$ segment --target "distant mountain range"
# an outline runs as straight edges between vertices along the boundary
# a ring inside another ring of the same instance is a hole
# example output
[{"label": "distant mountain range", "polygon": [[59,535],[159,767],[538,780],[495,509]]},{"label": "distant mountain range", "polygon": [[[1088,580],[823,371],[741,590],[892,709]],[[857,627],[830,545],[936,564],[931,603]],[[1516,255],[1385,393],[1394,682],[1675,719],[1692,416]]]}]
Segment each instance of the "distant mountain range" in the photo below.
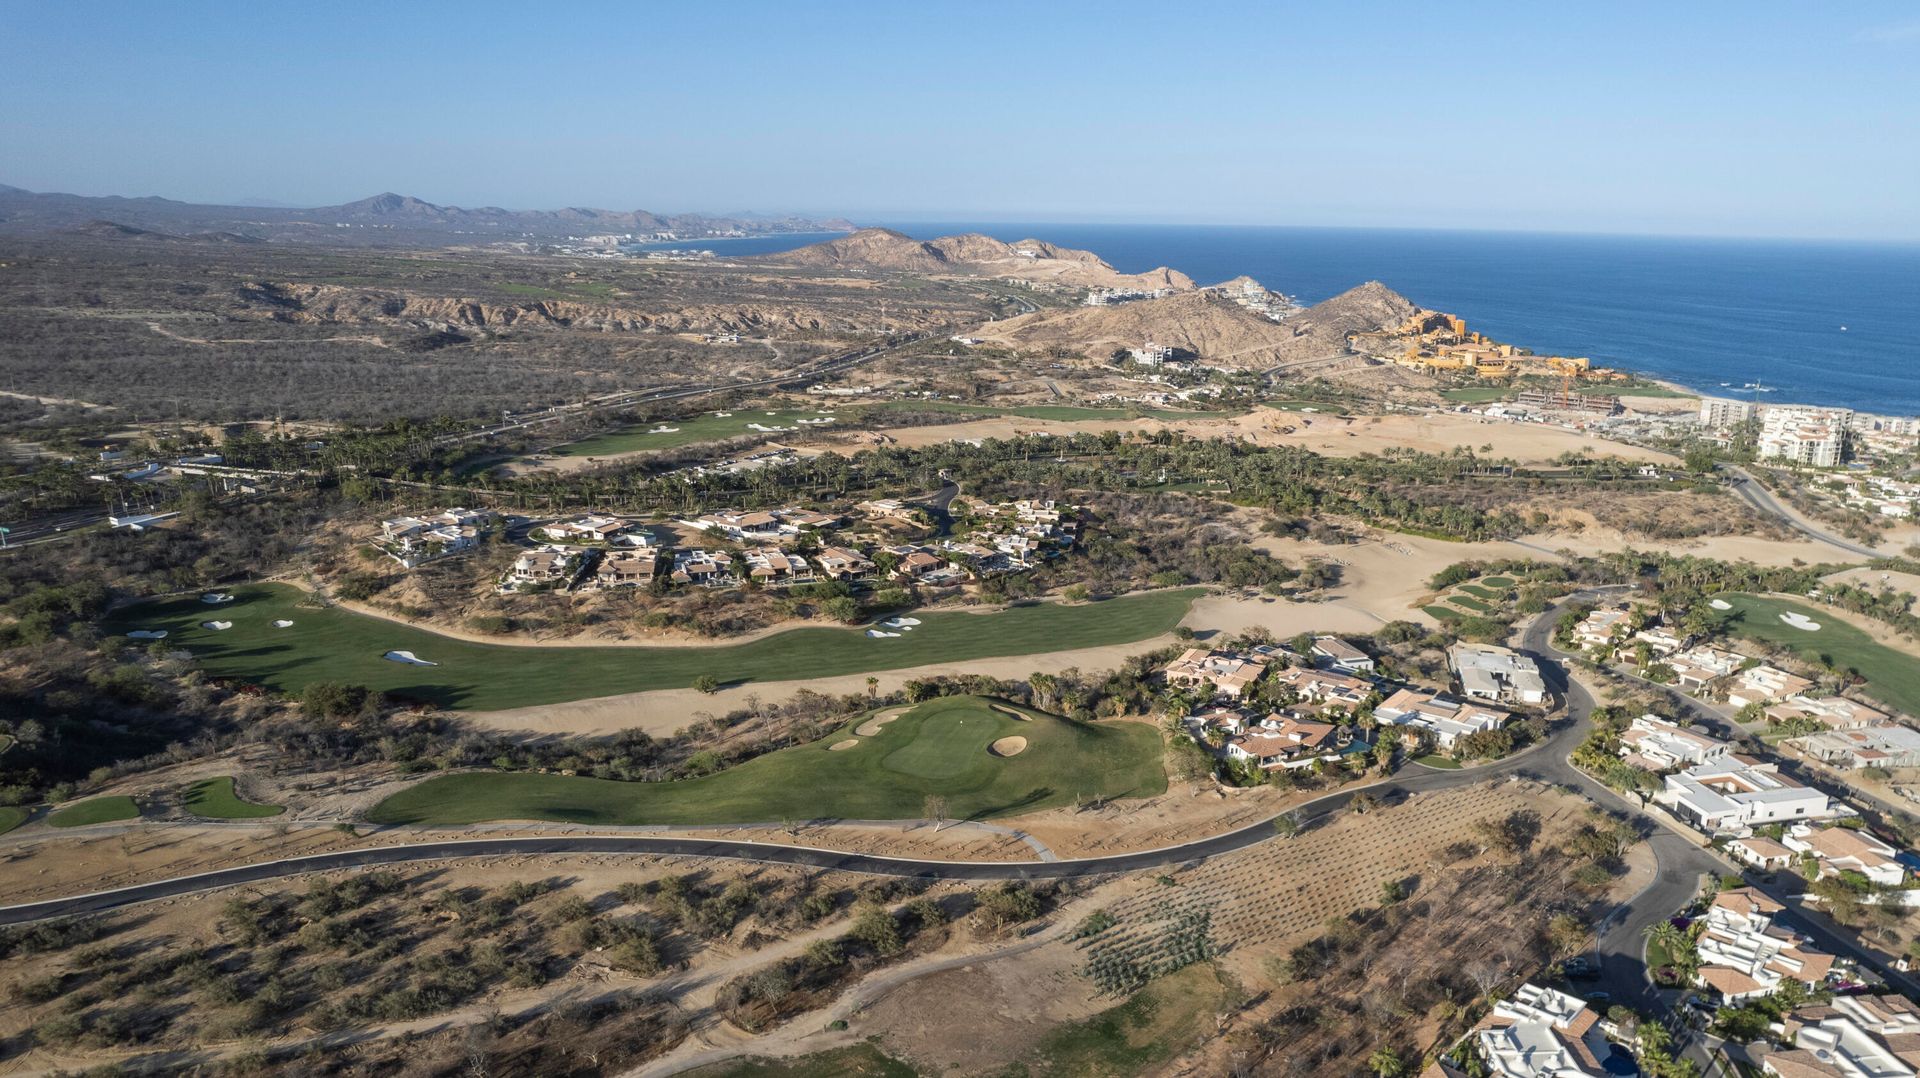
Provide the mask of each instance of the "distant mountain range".
[{"label": "distant mountain range", "polygon": [[442,245],[523,240],[537,243],[584,235],[671,233],[675,239],[695,240],[733,234],[852,231],[855,227],[844,219],[816,220],[796,216],[664,214],[574,207],[533,211],[445,206],[389,192],[341,205],[311,208],[203,205],[155,197],[90,196],[33,192],[0,183],[0,234],[29,235],[81,230],[104,235],[109,225],[171,237],[384,245]]}]

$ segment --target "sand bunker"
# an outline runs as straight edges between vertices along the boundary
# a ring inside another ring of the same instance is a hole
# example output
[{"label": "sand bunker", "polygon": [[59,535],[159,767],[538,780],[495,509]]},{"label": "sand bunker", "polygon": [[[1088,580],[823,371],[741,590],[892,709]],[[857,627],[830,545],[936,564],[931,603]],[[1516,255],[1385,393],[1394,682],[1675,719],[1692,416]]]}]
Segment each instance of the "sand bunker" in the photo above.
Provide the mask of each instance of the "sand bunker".
[{"label": "sand bunker", "polygon": [[1020,736],[1014,736],[997,739],[988,746],[988,752],[992,755],[998,757],[1011,757],[1024,751],[1027,747],[1027,738]]},{"label": "sand bunker", "polygon": [[438,666],[438,663],[424,660],[419,658],[409,650],[393,650],[383,654],[382,658],[388,661],[405,664],[423,666]]},{"label": "sand bunker", "polygon": [[227,593],[205,593],[201,598],[202,602],[210,605],[227,603],[234,601],[235,596]]},{"label": "sand bunker", "polygon": [[892,722],[911,708],[908,707],[896,707],[880,713],[856,727],[854,733],[861,737],[870,737],[877,736],[885,725]]},{"label": "sand bunker", "polygon": [[897,632],[887,632],[876,629],[868,629],[865,634],[868,638],[892,638],[899,637],[901,634]]},{"label": "sand bunker", "polygon": [[1709,601],[1710,607],[1716,610],[1724,611],[1733,609],[1732,605],[1724,600],[1716,598]]},{"label": "sand bunker", "polygon": [[664,426],[658,426],[649,430],[644,433],[651,434],[667,434],[679,432],[680,428]]},{"label": "sand bunker", "polygon": [[1015,720],[1025,722],[1031,721],[1031,717],[1017,709],[1008,706],[996,704],[989,704],[990,709]]},{"label": "sand bunker", "polygon": [[715,417],[724,418],[732,417],[733,413],[725,411],[717,411],[712,413]]},{"label": "sand bunker", "polygon": [[1820,623],[1812,620],[1803,615],[1796,612],[1779,614],[1779,620],[1791,627],[1805,631],[1818,631],[1821,627]]},{"label": "sand bunker", "polygon": [[922,624],[920,620],[906,617],[893,617],[885,620],[881,623],[889,628],[910,629]]},{"label": "sand bunker", "polygon": [[291,627],[295,622],[285,619],[277,619],[272,624],[274,628],[284,628]]},{"label": "sand bunker", "polygon": [[229,621],[207,621],[200,623],[203,629],[215,631],[223,631],[232,628],[233,623]]},{"label": "sand bunker", "polygon": [[851,738],[837,742],[829,747],[827,751],[843,751],[855,747],[860,743],[858,739]]},{"label": "sand bunker", "polygon": [[167,630],[134,630],[125,634],[129,639],[150,640],[164,639],[169,635]]}]

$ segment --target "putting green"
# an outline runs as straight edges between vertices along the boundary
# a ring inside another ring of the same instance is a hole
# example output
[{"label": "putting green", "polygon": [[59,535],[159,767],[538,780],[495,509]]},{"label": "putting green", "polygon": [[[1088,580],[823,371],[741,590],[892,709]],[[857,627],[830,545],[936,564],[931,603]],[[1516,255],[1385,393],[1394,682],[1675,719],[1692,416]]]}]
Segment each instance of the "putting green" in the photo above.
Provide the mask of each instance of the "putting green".
[{"label": "putting green", "polygon": [[[456,825],[495,820],[534,820],[607,825],[745,823],[801,819],[913,819],[923,817],[927,795],[943,796],[954,819],[1007,815],[1070,804],[1078,797],[1148,797],[1166,790],[1160,734],[1149,724],[1132,722],[1079,723],[1033,711],[1029,722],[1013,719],[977,697],[946,697],[922,703],[849,751],[830,752],[865,716],[815,742],[770,753],[714,775],[673,782],[627,782],[545,774],[488,772],[435,777],[383,800],[368,815],[380,824]],[[1010,736],[1026,737],[1029,747],[1017,755],[999,758],[986,750],[995,740]]]},{"label": "putting green", "polygon": [[[1811,663],[1855,671],[1867,680],[1867,692],[1892,707],[1910,715],[1920,715],[1920,659],[1876,642],[1867,633],[1829,613],[1799,604],[1763,596],[1730,593],[1717,595],[1734,609],[1715,613],[1726,632],[1785,647]],[[1822,626],[1817,632],[1794,628],[1778,620],[1783,613],[1798,613]]]},{"label": "putting green", "polygon": [[[230,589],[237,599],[218,608],[234,628],[220,632],[200,628],[208,609],[196,595],[124,608],[102,626],[109,633],[164,628],[168,644],[191,650],[208,673],[294,694],[315,681],[355,684],[444,707],[484,711],[687,686],[706,673],[726,683],[811,679],[962,661],[1132,643],[1172,631],[1201,589],[1156,591],[1086,604],[1031,604],[983,614],[923,612],[915,630],[894,638],[872,639],[859,629],[805,627],[740,644],[705,647],[529,647],[476,643],[332,607],[304,606],[305,594],[287,585],[261,584]],[[406,650],[431,666],[384,661],[382,654]],[[273,628],[277,619],[292,620],[293,627]]]}]

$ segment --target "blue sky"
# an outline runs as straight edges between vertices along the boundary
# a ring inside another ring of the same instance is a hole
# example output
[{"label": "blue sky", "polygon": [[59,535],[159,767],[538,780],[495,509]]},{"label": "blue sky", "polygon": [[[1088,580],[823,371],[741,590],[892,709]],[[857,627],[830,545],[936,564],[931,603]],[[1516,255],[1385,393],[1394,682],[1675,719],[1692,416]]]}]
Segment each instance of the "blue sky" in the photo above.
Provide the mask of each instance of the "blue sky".
[{"label": "blue sky", "polygon": [[601,5],[88,3],[9,0],[0,6],[0,181],[38,190],[325,205],[389,189],[448,204],[839,213],[866,219],[1075,220],[1482,228],[1920,239],[1920,7],[1909,3],[1307,4],[958,3]]}]

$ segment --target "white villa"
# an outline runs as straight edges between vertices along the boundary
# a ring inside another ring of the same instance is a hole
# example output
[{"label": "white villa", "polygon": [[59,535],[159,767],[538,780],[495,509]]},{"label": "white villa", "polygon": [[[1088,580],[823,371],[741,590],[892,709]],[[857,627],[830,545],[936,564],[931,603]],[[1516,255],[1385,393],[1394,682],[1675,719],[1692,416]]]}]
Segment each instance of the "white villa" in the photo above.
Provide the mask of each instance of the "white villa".
[{"label": "white villa", "polygon": [[1827,794],[1778,773],[1778,765],[1738,754],[1730,753],[1666,777],[1666,788],[1655,798],[1676,816],[1707,832],[1744,832],[1769,823],[1818,819],[1836,814]]}]

